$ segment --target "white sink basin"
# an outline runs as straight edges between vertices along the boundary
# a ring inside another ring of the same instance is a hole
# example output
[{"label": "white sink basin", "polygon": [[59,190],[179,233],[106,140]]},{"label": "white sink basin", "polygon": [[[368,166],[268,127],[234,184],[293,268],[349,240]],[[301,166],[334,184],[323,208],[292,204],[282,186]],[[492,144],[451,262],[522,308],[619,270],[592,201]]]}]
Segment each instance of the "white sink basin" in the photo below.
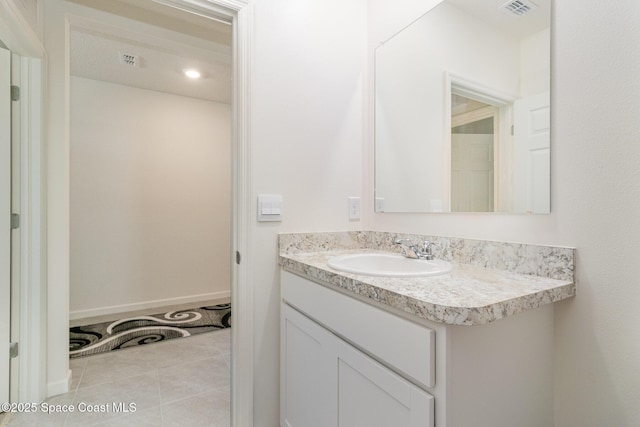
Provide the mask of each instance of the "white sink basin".
[{"label": "white sink basin", "polygon": [[339,271],[357,274],[373,276],[398,277],[422,277],[439,275],[448,273],[452,270],[452,266],[449,262],[441,260],[426,260],[410,259],[401,255],[377,253],[364,253],[360,254],[351,254],[333,257],[328,260],[329,267]]}]

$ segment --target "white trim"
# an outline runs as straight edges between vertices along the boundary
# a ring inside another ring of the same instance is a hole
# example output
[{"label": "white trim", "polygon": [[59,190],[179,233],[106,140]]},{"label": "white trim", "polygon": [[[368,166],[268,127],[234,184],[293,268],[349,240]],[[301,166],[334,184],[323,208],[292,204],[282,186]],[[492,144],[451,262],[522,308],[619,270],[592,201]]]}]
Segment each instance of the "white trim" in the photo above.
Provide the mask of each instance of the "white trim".
[{"label": "white trim", "polygon": [[152,1],[197,15],[205,18],[229,24],[232,22],[236,13],[246,5],[246,1],[224,0],[152,0]]},{"label": "white trim", "polygon": [[236,122],[235,133],[234,164],[236,181],[234,207],[234,234],[235,249],[243,255],[244,261],[233,270],[236,274],[232,278],[232,302],[236,308],[232,312],[232,360],[231,407],[232,425],[236,427],[253,426],[254,382],[254,311],[253,274],[251,250],[252,246],[252,238],[249,227],[253,212],[252,203],[251,173],[252,169],[250,123],[251,100],[250,93],[250,84],[253,31],[253,6],[237,2],[238,14],[233,26],[234,64],[234,105]]},{"label": "white trim", "polygon": [[53,396],[66,393],[68,392],[69,386],[71,383],[72,375],[72,371],[68,370],[66,379],[60,381],[54,382],[49,382],[47,385],[47,396]]},{"label": "white trim", "polygon": [[12,318],[11,313],[12,299],[12,276],[11,272],[12,262],[12,230],[9,225],[11,221],[12,197],[12,111],[12,105],[10,92],[12,68],[11,64],[13,55],[8,49],[0,48],[0,178],[0,314],[0,402],[9,401],[12,394],[10,378],[12,369],[15,369],[15,361],[11,361],[9,355],[9,344],[11,340],[11,328]]},{"label": "white trim", "polygon": [[443,108],[444,113],[443,128],[444,143],[443,150],[443,169],[442,173],[443,193],[443,212],[451,212],[451,88],[452,84],[451,75],[449,72],[445,71],[443,75],[444,84],[443,85],[443,97],[444,103]]},{"label": "white trim", "polygon": [[46,262],[44,227],[45,223],[44,206],[44,165],[42,132],[43,68],[41,59],[23,57],[21,69],[21,160],[22,164],[21,189],[21,261],[20,351],[19,402],[37,402],[45,399],[46,375],[46,287],[46,273],[43,267]]},{"label": "white trim", "polygon": [[228,299],[231,295],[231,291],[220,291],[218,292],[163,299],[152,300],[136,303],[125,304],[73,311],[69,312],[69,319],[73,320],[90,317],[114,314],[151,308],[190,303],[207,300]]},{"label": "white trim", "polygon": [[[24,123],[21,118],[24,103],[18,102],[11,102],[10,110],[11,132],[11,191],[10,196],[12,213],[22,214],[22,189],[21,185],[22,179],[22,128]],[[22,264],[20,260],[22,256],[21,243],[23,231],[19,228],[11,231],[11,272],[10,276],[11,282],[10,309],[10,321],[11,341],[20,342],[21,303],[20,299],[22,280]],[[18,401],[21,358],[10,359],[10,402]],[[21,79],[22,59],[17,53],[11,53],[11,85],[21,86]]]},{"label": "white trim", "polygon": [[20,304],[20,357],[18,397],[19,402],[39,402],[46,397],[46,279],[46,249],[45,228],[46,230],[44,175],[44,147],[42,129],[44,119],[42,114],[44,91],[43,87],[44,75],[44,66],[42,61],[45,51],[39,38],[12,2],[0,2],[0,38],[11,51],[21,56],[21,156],[21,263]]},{"label": "white trim", "polygon": [[449,81],[449,98],[452,92],[453,93],[488,104],[496,106],[502,106],[514,102],[517,98],[516,96],[497,90],[463,77],[445,71],[445,81]]},{"label": "white trim", "polygon": [[[68,343],[60,338],[68,336],[69,278],[69,143],[69,112],[68,97],[69,79],[67,75],[69,50],[67,41],[69,28],[65,19],[64,2],[49,1],[40,3],[43,16],[47,15],[47,25],[43,25],[47,59],[45,63],[47,76],[45,92],[46,96],[46,157],[44,169],[46,173],[45,185],[46,203],[46,295],[47,301],[46,324],[46,358],[47,397],[68,391],[68,374],[69,368]],[[66,382],[67,388],[62,387]]]}]

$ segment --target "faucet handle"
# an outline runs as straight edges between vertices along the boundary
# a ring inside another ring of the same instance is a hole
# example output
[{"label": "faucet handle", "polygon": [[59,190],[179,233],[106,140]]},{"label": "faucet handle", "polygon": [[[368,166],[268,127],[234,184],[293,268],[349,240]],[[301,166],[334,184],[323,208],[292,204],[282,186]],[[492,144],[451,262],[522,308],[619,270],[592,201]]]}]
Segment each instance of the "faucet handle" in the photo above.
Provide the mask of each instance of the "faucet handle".
[{"label": "faucet handle", "polygon": [[408,258],[418,258],[418,249],[411,240],[398,238],[393,243],[397,245],[400,245],[401,249],[401,254]]},{"label": "faucet handle", "polygon": [[427,240],[423,240],[422,247],[422,252],[425,254],[432,255],[432,247],[441,248],[442,246],[440,243],[434,242]]}]

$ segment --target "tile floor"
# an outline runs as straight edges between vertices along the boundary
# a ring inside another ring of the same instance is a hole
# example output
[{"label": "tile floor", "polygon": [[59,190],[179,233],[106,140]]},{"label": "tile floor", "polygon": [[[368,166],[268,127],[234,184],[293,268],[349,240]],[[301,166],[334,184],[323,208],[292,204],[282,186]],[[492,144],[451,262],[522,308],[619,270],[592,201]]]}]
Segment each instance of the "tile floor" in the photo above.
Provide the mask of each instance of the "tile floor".
[{"label": "tile floor", "polygon": [[[70,368],[73,374],[70,392],[45,400],[48,405],[73,405],[77,410],[72,413],[47,413],[0,414],[0,426],[18,427],[23,426],[45,427],[90,426],[180,427],[185,426],[213,427],[230,425],[230,328],[214,332],[70,360]],[[89,405],[107,405],[111,412],[78,412],[82,404]],[[126,413],[113,411],[113,403],[136,404],[135,412]]]}]

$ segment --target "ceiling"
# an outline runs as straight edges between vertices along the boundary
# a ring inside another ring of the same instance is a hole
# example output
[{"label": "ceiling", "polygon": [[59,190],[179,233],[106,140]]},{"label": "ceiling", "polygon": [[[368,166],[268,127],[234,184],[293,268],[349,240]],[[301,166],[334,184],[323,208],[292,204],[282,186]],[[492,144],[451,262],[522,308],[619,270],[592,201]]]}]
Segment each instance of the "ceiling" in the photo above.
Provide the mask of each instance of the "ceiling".
[{"label": "ceiling", "polygon": [[[147,0],[70,0],[75,3],[138,21],[141,26],[140,33],[100,24],[81,29],[74,27],[70,33],[71,45],[70,53],[71,75],[151,90],[225,103],[231,103],[231,28],[229,24],[188,13]],[[520,39],[549,27],[550,5],[551,0],[533,0],[537,8],[527,15],[516,17],[498,9],[507,0],[448,0],[449,3]],[[138,56],[139,65],[134,67],[120,63],[120,53]],[[184,68],[196,68],[203,74],[199,80],[187,79],[183,73]],[[155,28],[153,37],[149,35],[148,28]]]},{"label": "ceiling", "polygon": [[[70,33],[70,59],[71,75],[91,79],[223,103],[231,103],[231,26],[155,4],[146,0],[144,5],[154,8],[145,15],[144,20],[163,24],[151,26],[149,22],[140,21],[139,31],[135,32],[97,22],[88,26],[84,25],[73,27]],[[140,0],[131,0],[103,2],[92,2],[88,0],[73,0],[78,3],[110,5],[109,13],[131,17],[138,8],[127,3],[140,3]],[[133,66],[122,63],[120,57],[122,53],[138,57],[138,64]],[[194,68],[200,71],[201,77],[196,80],[187,78],[182,71],[188,68]],[[113,9],[117,2],[119,8]]]}]

